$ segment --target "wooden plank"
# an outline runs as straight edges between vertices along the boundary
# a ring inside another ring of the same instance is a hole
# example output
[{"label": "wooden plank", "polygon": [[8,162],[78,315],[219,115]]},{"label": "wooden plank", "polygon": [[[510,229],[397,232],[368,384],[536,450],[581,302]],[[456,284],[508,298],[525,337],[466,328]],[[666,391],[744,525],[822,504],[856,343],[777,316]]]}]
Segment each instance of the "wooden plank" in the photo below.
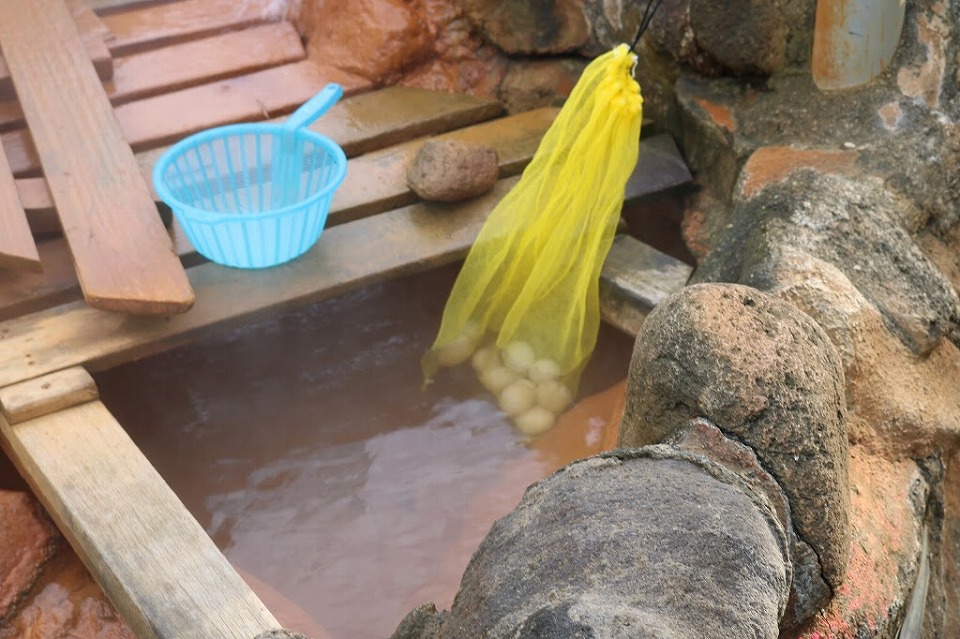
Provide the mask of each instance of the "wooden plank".
[{"label": "wooden plank", "polygon": [[615,239],[604,265],[600,282],[601,310],[603,320],[630,335],[636,335],[649,312],[667,297],[683,288],[693,271],[692,267],[649,246],[627,235],[621,235]]},{"label": "wooden plank", "polygon": [[[406,168],[427,137],[360,156],[348,164],[347,176],[334,198],[327,224],[333,226],[393,208],[411,204],[419,198],[406,185]],[[452,131],[433,137],[488,144],[497,150],[501,178],[517,174],[528,164],[559,109],[543,108]]]},{"label": "wooden plank", "polygon": [[42,270],[39,256],[16,184],[4,153],[0,149],[0,268],[24,269],[38,272]]},{"label": "wooden plank", "polygon": [[[229,123],[262,120],[293,111],[329,82],[338,82],[349,93],[369,88],[369,81],[348,75],[332,67],[323,67],[308,60],[294,63],[124,104],[113,109],[125,139],[134,150],[144,150],[171,143],[198,131]],[[39,175],[39,158],[29,131],[17,130],[0,135],[15,176]]]},{"label": "wooden plank", "polygon": [[[503,111],[498,101],[404,87],[391,87],[381,90],[347,97],[310,128],[329,137],[341,145],[348,157],[393,144],[398,144],[419,136],[436,134],[466,126],[497,116]],[[59,232],[60,227],[44,178],[22,178],[17,181],[17,187],[35,233]],[[161,148],[136,154],[145,178],[149,184],[154,163],[167,148]],[[481,142],[483,134],[464,131],[461,135],[474,136],[469,138]],[[375,105],[390,104],[392,108],[376,110]],[[542,116],[534,112],[534,119]],[[0,290],[0,301],[4,297]]]},{"label": "wooden plank", "polygon": [[[104,83],[104,88],[112,104],[116,105],[260,70],[305,59],[306,54],[299,35],[289,22],[280,22],[173,46],[157,50],[116,59],[112,79]],[[15,100],[0,102],[0,132],[23,128],[24,122],[22,111]]]},{"label": "wooden plank", "polygon": [[107,80],[113,77],[114,70],[113,57],[107,46],[107,42],[112,40],[112,35],[110,31],[101,20],[83,0],[65,0],[90,58],[99,77],[103,80]]},{"label": "wooden plank", "polygon": [[[326,229],[315,247],[296,260],[274,268],[255,271],[228,268],[208,263],[187,270],[198,301],[192,312],[167,319],[142,318],[137,322],[72,303],[0,323],[0,387],[74,365],[103,369],[189,341],[202,332],[255,319],[294,308],[396,276],[421,271],[460,259],[465,255],[490,211],[519,178],[507,178],[488,194],[458,205],[421,203]],[[650,194],[639,180],[628,186],[627,201],[635,201]],[[649,159],[638,164],[639,174],[650,174],[654,167]],[[641,157],[656,158],[656,154],[641,153]],[[649,182],[660,185],[659,177]]]},{"label": "wooden plank", "polygon": [[[111,76],[113,71],[112,55],[105,45],[102,33],[95,31],[100,20],[88,13],[89,9],[83,3],[78,3],[77,10],[79,14],[78,26],[81,31],[86,52],[86,56],[90,58],[100,78],[107,81]],[[16,96],[9,70],[4,58],[0,55],[0,100],[13,100]]]},{"label": "wooden plank", "polygon": [[235,0],[182,0],[109,15],[103,15],[102,20],[114,36],[109,48],[115,57],[124,56],[177,43],[224,33],[282,19],[285,8],[284,2],[239,2]]},{"label": "wooden plank", "polygon": [[189,309],[193,302],[193,293],[156,212],[149,190],[141,178],[132,151],[128,147],[90,62],[85,59],[80,37],[65,5],[59,0],[37,0],[25,4],[12,0],[0,0],[0,46],[9,64],[13,80],[45,166],[48,186],[63,224],[86,300],[100,309],[138,313],[177,313]]},{"label": "wooden plank", "polygon": [[[349,158],[422,136],[436,134],[499,116],[504,110],[497,100],[445,93],[407,87],[391,87],[347,97],[332,107],[330,111],[309,128],[338,142]],[[145,173],[149,174],[158,158],[165,152],[165,147],[137,153],[138,160]],[[287,117],[271,119],[270,122],[283,122]]]},{"label": "wooden plank", "polygon": [[261,633],[281,626],[236,572],[199,525],[101,402],[92,401],[15,425],[0,417],[0,443],[115,607],[139,639],[250,639]]},{"label": "wooden plank", "polygon": [[166,47],[157,50],[116,59],[113,79],[104,86],[109,98],[116,105],[162,93],[170,92],[188,87],[246,74],[287,63],[303,60],[307,56],[299,34],[290,22],[283,21]]},{"label": "wooden plank", "polygon": [[[443,132],[452,128],[465,126],[497,115],[501,109],[495,101],[464,96],[399,87],[395,87],[347,98],[337,105],[313,127],[341,144],[349,157],[358,149],[374,147],[409,136]],[[18,273],[0,279],[0,321],[76,299],[79,294],[66,243],[60,239],[40,242],[39,250],[44,269],[44,274]],[[35,230],[59,230],[50,196],[43,178],[17,179],[17,185]],[[373,112],[375,116],[363,123],[353,116],[367,112],[367,104],[391,103],[392,109]],[[137,155],[147,180],[157,156],[153,151]],[[510,158],[508,147],[530,145],[518,139],[516,143],[498,142]],[[376,210],[391,208],[386,202]],[[536,112],[523,118],[537,118]],[[367,211],[375,210],[367,203]],[[358,173],[353,168],[348,173]]]},{"label": "wooden plank", "polygon": [[151,6],[155,6],[163,4],[169,4],[184,0],[84,0],[99,16],[103,16],[145,8]]},{"label": "wooden plank", "polygon": [[9,386],[0,389],[0,411],[10,424],[16,424],[97,399],[99,395],[95,382],[88,372],[83,367],[74,367]]}]

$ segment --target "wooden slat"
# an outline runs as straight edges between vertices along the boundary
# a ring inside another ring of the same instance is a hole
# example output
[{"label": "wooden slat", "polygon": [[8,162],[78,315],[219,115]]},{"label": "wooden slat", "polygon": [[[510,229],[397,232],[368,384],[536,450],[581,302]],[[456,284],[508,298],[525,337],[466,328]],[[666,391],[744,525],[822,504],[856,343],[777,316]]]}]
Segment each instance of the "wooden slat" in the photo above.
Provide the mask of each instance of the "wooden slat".
[{"label": "wooden slat", "polygon": [[[134,150],[144,150],[170,143],[195,132],[221,125],[236,122],[263,120],[292,111],[310,98],[329,82],[338,82],[348,94],[370,87],[370,81],[347,75],[333,67],[322,67],[309,60],[298,62],[125,104],[113,109],[125,139]],[[5,133],[0,136],[15,175],[26,176],[39,174],[40,162],[29,131],[18,130]]]},{"label": "wooden slat", "polygon": [[128,147],[86,54],[68,10],[61,0],[35,0],[26,4],[13,0],[0,0],[0,43],[46,170],[47,182],[63,224],[86,300],[100,309],[139,313],[177,313],[189,309],[193,302],[193,293],[156,212],[148,187],[141,178],[132,151]]},{"label": "wooden slat", "polygon": [[[280,22],[173,46],[157,50],[116,59],[112,79],[104,83],[104,88],[112,104],[116,105],[156,95],[297,61],[304,59],[306,54],[299,35],[289,22]],[[15,100],[0,102],[0,132],[23,128],[24,123],[22,111]]]},{"label": "wooden slat", "polygon": [[39,256],[16,184],[5,155],[0,148],[0,268],[24,269],[38,272],[42,270]]},{"label": "wooden slat", "polygon": [[109,48],[115,57],[124,56],[177,43],[241,29],[258,24],[276,21],[282,18],[286,2],[273,2],[225,0],[184,0],[108,15],[102,15],[102,19],[114,36]]},{"label": "wooden slat", "polygon": [[[404,156],[420,144],[423,140],[355,158],[348,165],[348,179],[340,189],[331,209],[328,225],[332,226],[414,201],[414,196],[405,186],[401,164]],[[0,321],[70,301],[78,294],[76,281],[70,269],[65,244],[54,240],[40,243],[39,248],[45,270],[42,275],[20,274],[0,281]],[[543,109],[453,131],[450,135],[463,139],[473,140],[484,139],[499,150],[502,176],[511,175],[520,171],[535,151],[536,141],[553,116],[554,109]],[[628,199],[637,198],[690,182],[691,177],[669,135],[651,137],[644,141],[640,160],[628,187]],[[182,259],[196,264],[197,256],[183,234],[174,226],[175,246]],[[368,180],[357,179],[367,174]]]},{"label": "wooden slat", "polygon": [[73,367],[68,369],[9,386],[0,389],[0,411],[10,424],[16,424],[97,399],[99,395],[95,382],[88,372],[81,367]]},{"label": "wooden slat", "polygon": [[604,321],[631,335],[637,334],[643,321],[652,309],[667,297],[683,288],[693,271],[692,267],[649,246],[629,236],[623,235],[616,238],[605,261],[600,284],[601,310]]},{"label": "wooden slat", "polygon": [[250,639],[267,630],[280,628],[278,622],[237,573],[101,402],[93,401],[15,425],[0,417],[0,443],[123,618],[140,639]]},{"label": "wooden slat", "polygon": [[[192,312],[164,320],[143,318],[134,323],[121,316],[96,311],[75,302],[0,323],[0,387],[77,364],[102,369],[188,341],[203,331],[243,322],[304,305],[366,285],[408,273],[421,271],[463,258],[487,215],[518,178],[503,179],[492,192],[460,205],[417,204],[326,229],[316,246],[298,259],[271,269],[252,271],[205,264],[187,270],[198,301]],[[662,189],[662,180],[656,175],[658,153],[642,153],[637,175],[651,175],[650,184]],[[651,194],[640,178],[630,184],[626,200],[634,201]]]},{"label": "wooden slat", "polygon": [[[406,168],[427,137],[359,156],[349,164],[347,176],[334,198],[327,224],[332,226],[393,208],[410,204],[418,199],[406,184]],[[484,143],[497,149],[500,177],[512,176],[520,172],[532,158],[542,137],[559,111],[555,108],[543,108],[452,131],[435,137],[442,139]]]},{"label": "wooden slat", "polygon": [[[399,87],[349,97],[338,104],[313,127],[339,143],[350,157],[355,155],[357,149],[374,148],[411,136],[442,132],[493,117],[500,112],[500,105],[492,100]],[[18,273],[0,277],[0,320],[36,311],[74,299],[78,294],[76,277],[72,271],[66,244],[61,240],[49,240],[39,244],[40,258],[45,267],[42,274]],[[55,214],[43,177],[17,180],[17,186],[29,213],[36,213],[44,217],[34,221],[48,230],[55,230],[60,226],[49,218]],[[522,141],[524,135],[536,134],[529,128],[539,117],[541,124],[545,123],[543,116],[547,111],[521,116],[520,120],[528,123],[512,133],[514,143],[504,137],[496,144],[503,149],[505,161],[516,162],[516,155],[523,147],[530,148],[533,140]],[[148,180],[158,153],[148,152],[137,155],[142,169]],[[344,206],[364,206],[367,212],[387,210],[391,204],[385,201],[377,207],[350,197]],[[495,130],[503,125],[492,123],[485,130],[488,134],[499,136],[507,134]],[[369,105],[389,103],[393,108],[373,111]],[[351,169],[347,175],[364,174],[368,169]],[[480,135],[467,128],[457,135]],[[331,215],[336,219],[339,204],[335,206]]]},{"label": "wooden slat", "polygon": [[[310,128],[336,141],[349,157],[409,140],[419,136],[434,134],[470,125],[499,115],[503,107],[495,100],[402,87],[393,87],[348,97],[336,105]],[[53,212],[52,203],[43,178],[23,178],[16,181],[25,209],[30,213],[36,211],[46,219],[36,221],[35,232],[49,232],[58,230],[58,224],[52,222],[49,217]],[[137,154],[137,159],[148,182],[155,162],[167,149],[160,148]],[[390,104],[390,109],[376,108],[384,104]]]},{"label": "wooden slat", "polygon": [[[76,0],[70,9],[76,9],[77,25],[81,32],[87,56],[93,64],[99,77],[104,80],[109,80],[113,72],[113,63],[111,53],[105,45],[103,34],[99,29],[100,21],[83,3]],[[14,87],[7,64],[2,56],[0,56],[0,100],[7,101],[16,98]]]},{"label": "wooden slat", "polygon": [[104,85],[107,94],[115,105],[200,84],[246,74],[287,63],[303,60],[307,56],[299,34],[291,23],[283,21],[162,48],[157,50],[116,59],[113,79]]}]

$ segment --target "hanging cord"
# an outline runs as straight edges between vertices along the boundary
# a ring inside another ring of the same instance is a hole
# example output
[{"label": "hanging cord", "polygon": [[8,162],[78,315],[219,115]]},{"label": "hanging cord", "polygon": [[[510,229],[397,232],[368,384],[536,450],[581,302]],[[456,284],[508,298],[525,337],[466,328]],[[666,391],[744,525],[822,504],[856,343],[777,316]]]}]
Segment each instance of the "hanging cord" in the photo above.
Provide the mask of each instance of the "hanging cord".
[{"label": "hanging cord", "polygon": [[629,49],[635,53],[636,46],[643,35],[648,28],[655,14],[662,3],[662,0],[649,0],[642,18],[637,35]]}]

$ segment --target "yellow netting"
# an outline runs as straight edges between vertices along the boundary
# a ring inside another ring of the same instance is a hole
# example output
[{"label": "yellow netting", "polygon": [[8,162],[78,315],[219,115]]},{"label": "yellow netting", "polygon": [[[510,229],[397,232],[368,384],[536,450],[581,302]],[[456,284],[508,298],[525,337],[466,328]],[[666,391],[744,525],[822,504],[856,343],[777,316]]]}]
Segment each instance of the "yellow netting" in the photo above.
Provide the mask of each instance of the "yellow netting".
[{"label": "yellow netting", "polygon": [[595,345],[600,320],[598,286],[600,270],[613,240],[627,180],[637,162],[642,114],[642,100],[638,83],[630,76],[635,57],[624,44],[592,61],[581,77],[518,183],[490,214],[464,264],[447,302],[437,340],[423,359],[424,374],[429,381],[440,367],[457,365],[472,357],[481,381],[499,397],[501,405],[526,432],[541,432],[553,424],[546,414],[555,415],[572,396],[579,375]]}]

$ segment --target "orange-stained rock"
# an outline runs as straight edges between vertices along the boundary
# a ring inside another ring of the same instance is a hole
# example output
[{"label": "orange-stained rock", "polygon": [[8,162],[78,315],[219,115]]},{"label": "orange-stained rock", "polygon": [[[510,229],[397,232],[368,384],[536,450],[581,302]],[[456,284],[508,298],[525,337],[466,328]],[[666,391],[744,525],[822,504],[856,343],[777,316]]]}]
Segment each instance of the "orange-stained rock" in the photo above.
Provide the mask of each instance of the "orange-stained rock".
[{"label": "orange-stained rock", "polygon": [[741,195],[747,199],[751,198],[767,185],[780,181],[794,171],[806,168],[816,170],[822,173],[832,173],[844,175],[853,175],[858,155],[852,151],[821,150],[809,149],[795,149],[784,146],[767,146],[759,149],[750,156],[743,168],[739,186]]},{"label": "orange-stained rock", "polygon": [[435,33],[431,32],[418,9],[421,3],[398,0],[352,0],[348,2],[324,2],[320,0],[302,0],[298,21],[307,38],[307,50],[310,57],[326,63],[332,63],[343,71],[361,76],[377,83],[394,81],[404,71],[426,61],[433,54]]},{"label": "orange-stained rock", "polygon": [[15,611],[18,604],[32,588],[39,577],[43,566],[55,552],[59,542],[59,534],[34,498],[26,492],[0,491],[0,628]]},{"label": "orange-stained rock", "polygon": [[812,623],[800,639],[843,639],[865,636],[892,636],[897,632],[890,627],[898,622],[916,578],[921,541],[920,517],[928,488],[918,467],[911,459],[897,462],[870,456],[854,447],[850,457],[851,511],[851,533],[850,553],[845,582],[835,591],[835,599]]},{"label": "orange-stained rock", "polygon": [[710,101],[704,98],[699,98],[696,103],[712,118],[716,125],[731,133],[735,132],[736,126],[732,110],[728,106]]},{"label": "orange-stained rock", "polygon": [[0,639],[46,639],[50,638],[103,639],[136,639],[133,633],[121,618],[73,552],[65,544],[50,563],[28,599],[7,626],[0,627]]}]

